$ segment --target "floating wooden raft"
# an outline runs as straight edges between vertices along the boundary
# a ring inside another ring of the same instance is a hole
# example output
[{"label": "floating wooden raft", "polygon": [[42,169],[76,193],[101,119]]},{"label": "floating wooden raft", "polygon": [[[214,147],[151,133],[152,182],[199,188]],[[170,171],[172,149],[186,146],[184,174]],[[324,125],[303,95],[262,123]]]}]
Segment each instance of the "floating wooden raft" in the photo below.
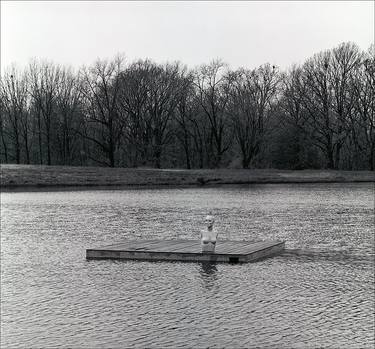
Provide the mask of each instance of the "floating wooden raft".
[{"label": "floating wooden raft", "polygon": [[222,262],[239,263],[250,262],[280,253],[284,250],[285,242],[277,241],[262,241],[258,242],[240,241],[218,241],[215,254],[201,253],[200,241],[194,240],[133,240],[105,246],[93,249],[86,249],[86,259],[119,259],[142,260],[181,261],[187,261],[202,262],[206,261],[213,262]]}]

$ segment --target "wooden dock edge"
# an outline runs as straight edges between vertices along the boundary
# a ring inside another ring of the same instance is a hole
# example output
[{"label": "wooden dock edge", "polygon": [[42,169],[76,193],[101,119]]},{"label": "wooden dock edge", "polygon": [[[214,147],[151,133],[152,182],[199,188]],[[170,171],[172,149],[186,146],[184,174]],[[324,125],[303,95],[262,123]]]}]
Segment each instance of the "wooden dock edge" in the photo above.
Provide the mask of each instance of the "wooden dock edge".
[{"label": "wooden dock edge", "polygon": [[253,262],[280,254],[282,253],[285,248],[285,242],[283,241],[272,246],[261,249],[248,254],[222,254],[216,253],[212,254],[206,253],[184,253],[168,252],[146,251],[121,251],[97,249],[86,249],[86,260],[93,260],[107,259],[124,260],[155,261],[168,261],[191,262],[236,263],[242,263]]},{"label": "wooden dock edge", "polygon": [[253,262],[270,257],[272,257],[281,254],[285,249],[285,241],[284,241],[270,247],[257,251],[247,256],[247,258],[246,262]]}]

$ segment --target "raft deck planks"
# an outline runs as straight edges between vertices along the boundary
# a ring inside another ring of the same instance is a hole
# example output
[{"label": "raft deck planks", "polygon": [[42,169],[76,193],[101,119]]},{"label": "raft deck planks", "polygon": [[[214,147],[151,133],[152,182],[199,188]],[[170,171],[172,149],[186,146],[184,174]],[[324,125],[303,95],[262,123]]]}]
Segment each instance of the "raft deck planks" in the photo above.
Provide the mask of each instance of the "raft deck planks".
[{"label": "raft deck planks", "polygon": [[216,247],[216,252],[212,254],[201,252],[200,240],[130,240],[119,243],[105,246],[93,249],[86,249],[86,259],[117,259],[138,260],[171,261],[214,262],[224,262],[241,263],[254,261],[275,255],[280,253],[284,250],[285,242],[279,241],[261,241],[257,242],[243,241],[218,241]]}]

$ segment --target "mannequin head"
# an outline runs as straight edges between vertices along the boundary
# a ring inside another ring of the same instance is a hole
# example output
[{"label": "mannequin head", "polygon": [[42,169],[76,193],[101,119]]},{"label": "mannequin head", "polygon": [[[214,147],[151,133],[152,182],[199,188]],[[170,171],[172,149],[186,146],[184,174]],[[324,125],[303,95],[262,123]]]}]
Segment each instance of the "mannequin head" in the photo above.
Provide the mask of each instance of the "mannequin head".
[{"label": "mannequin head", "polygon": [[211,230],[213,227],[213,225],[215,221],[214,217],[210,211],[209,213],[205,218],[205,222],[206,224],[208,229]]}]

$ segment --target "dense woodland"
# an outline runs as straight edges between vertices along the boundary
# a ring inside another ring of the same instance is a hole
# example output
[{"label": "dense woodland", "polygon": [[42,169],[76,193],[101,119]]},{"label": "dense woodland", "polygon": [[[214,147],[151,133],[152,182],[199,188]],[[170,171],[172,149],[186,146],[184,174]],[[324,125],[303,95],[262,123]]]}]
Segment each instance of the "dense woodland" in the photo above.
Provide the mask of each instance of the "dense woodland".
[{"label": "dense woodland", "polygon": [[127,167],[210,168],[224,167],[303,169],[307,168],[352,169],[374,169],[375,137],[374,103],[375,99],[375,73],[374,46],[365,52],[352,43],[344,43],[335,48],[318,53],[301,65],[295,65],[285,72],[270,64],[265,64],[255,69],[244,68],[233,70],[219,59],[191,70],[179,62],[160,64],[147,60],[129,62],[119,56],[109,61],[99,60],[91,66],[76,70],[49,62],[34,60],[23,70],[13,65],[5,70],[0,80],[0,139],[1,163]]}]

